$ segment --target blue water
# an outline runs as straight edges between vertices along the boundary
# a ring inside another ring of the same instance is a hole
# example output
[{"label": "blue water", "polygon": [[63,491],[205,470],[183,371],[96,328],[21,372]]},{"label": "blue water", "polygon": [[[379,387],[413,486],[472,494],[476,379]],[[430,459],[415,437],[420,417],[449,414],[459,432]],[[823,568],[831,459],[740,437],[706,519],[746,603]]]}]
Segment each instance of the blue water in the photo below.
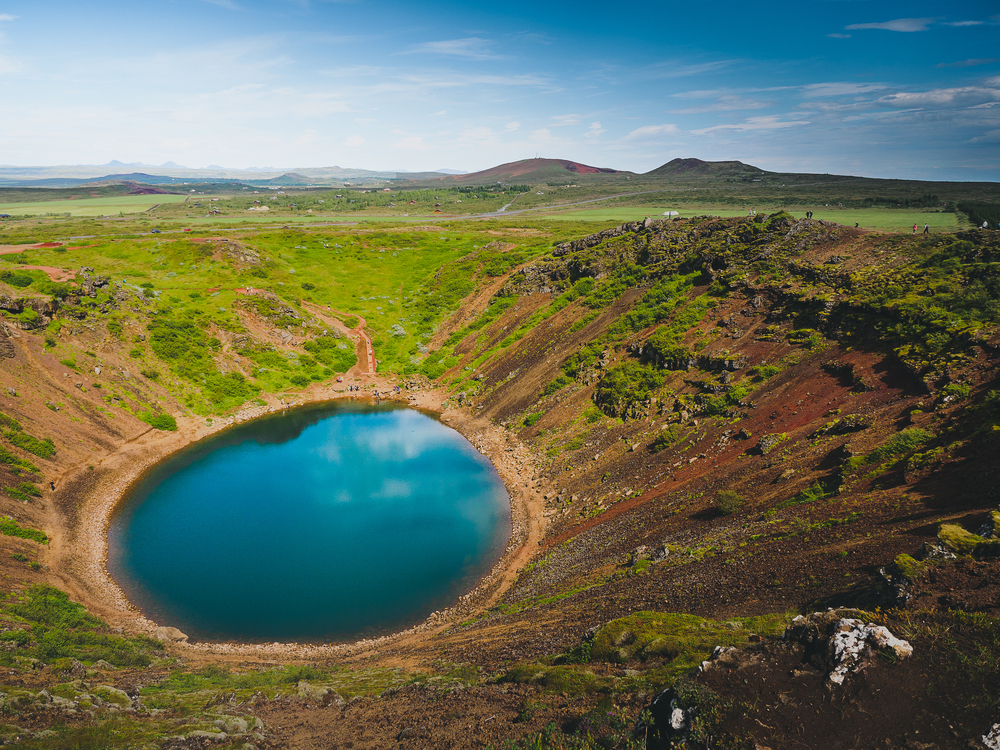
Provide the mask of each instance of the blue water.
[{"label": "blue water", "polygon": [[177,627],[196,640],[319,641],[355,639],[409,626],[447,605],[473,586],[501,555],[510,533],[509,497],[495,469],[460,434],[414,409],[327,404],[260,419],[234,428],[192,446],[157,466],[140,481],[113,516],[109,530],[109,572],[143,613],[157,623]]}]

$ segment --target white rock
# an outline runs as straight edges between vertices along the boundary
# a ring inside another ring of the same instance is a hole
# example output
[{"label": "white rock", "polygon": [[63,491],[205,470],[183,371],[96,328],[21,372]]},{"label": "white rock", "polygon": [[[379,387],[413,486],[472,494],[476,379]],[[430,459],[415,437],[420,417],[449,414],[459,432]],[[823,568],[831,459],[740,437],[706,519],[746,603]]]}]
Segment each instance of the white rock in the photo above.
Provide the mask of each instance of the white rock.
[{"label": "white rock", "polygon": [[1000,750],[1000,724],[994,724],[988,734],[982,736],[983,745],[990,750]]}]

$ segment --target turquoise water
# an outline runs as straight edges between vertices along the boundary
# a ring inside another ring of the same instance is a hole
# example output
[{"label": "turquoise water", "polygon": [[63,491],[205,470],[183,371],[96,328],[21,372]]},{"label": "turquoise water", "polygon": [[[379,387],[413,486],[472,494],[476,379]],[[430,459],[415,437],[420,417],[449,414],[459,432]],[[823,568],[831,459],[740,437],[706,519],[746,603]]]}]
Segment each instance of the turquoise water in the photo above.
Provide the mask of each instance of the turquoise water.
[{"label": "turquoise water", "polygon": [[354,639],[406,627],[449,605],[489,570],[502,553],[510,534],[509,497],[493,466],[458,433],[419,411],[405,408],[348,406],[339,404],[303,408],[244,424],[194,445],[162,463],[141,480],[110,519],[108,571],[142,612],[155,622],[180,628],[195,640],[318,641]]}]

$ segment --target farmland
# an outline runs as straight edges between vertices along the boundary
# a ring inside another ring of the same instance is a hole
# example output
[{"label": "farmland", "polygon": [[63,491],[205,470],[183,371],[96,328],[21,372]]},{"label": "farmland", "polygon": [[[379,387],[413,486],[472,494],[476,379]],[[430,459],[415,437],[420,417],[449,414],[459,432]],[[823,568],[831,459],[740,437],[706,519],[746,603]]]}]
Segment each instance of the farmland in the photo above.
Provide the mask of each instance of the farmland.
[{"label": "farmland", "polygon": [[132,195],[108,197],[55,200],[42,200],[31,202],[0,203],[0,213],[16,216],[57,216],[86,217],[127,215],[145,212],[157,205],[183,203],[187,197],[181,195],[161,194],[151,195]]}]

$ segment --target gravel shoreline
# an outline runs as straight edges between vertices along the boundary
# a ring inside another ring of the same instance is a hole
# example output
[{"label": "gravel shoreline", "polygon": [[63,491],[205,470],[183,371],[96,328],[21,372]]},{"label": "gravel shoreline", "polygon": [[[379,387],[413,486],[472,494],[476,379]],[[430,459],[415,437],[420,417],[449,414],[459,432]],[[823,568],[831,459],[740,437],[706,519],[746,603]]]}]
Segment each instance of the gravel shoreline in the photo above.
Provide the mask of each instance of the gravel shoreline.
[{"label": "gravel shoreline", "polygon": [[[247,407],[231,417],[213,419],[211,425],[201,418],[181,418],[176,433],[148,430],[129,440],[91,469],[86,467],[67,479],[69,488],[92,472],[94,479],[83,492],[69,499],[78,510],[76,526],[67,528],[53,551],[53,569],[73,595],[115,627],[151,635],[158,627],[172,623],[155,623],[142,615],[108,573],[108,526],[115,509],[145,472],[178,450],[229,427],[287,409],[329,401],[349,399],[372,403],[371,389],[389,393],[395,381],[375,376],[363,377],[363,396],[348,395],[344,385],[317,386],[288,400],[270,396],[267,405]],[[511,507],[511,535],[505,552],[475,587],[446,610],[432,613],[424,622],[403,631],[350,643],[322,644],[276,643],[257,644],[200,642],[176,644],[185,652],[263,658],[307,658],[340,657],[373,651],[403,639],[438,632],[450,622],[472,616],[495,602],[510,587],[519,569],[527,563],[545,533],[540,492],[525,488],[523,478],[534,475],[534,462],[529,450],[505,429],[462,411],[446,409],[447,393],[431,388],[409,391],[387,400],[434,413],[444,424],[457,430],[491,461],[507,488]]]}]

